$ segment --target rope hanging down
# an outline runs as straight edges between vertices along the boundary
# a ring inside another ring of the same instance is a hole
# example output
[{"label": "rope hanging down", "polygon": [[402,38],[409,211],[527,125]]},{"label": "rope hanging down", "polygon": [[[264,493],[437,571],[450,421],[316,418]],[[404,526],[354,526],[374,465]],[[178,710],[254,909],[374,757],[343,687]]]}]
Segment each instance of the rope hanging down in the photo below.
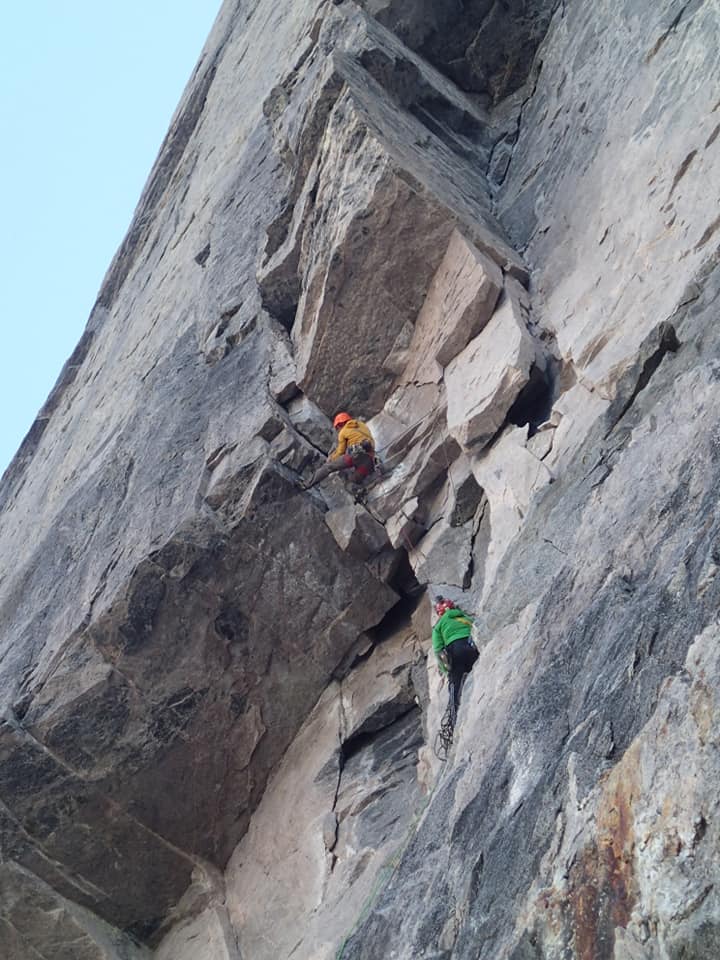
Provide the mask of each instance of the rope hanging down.
[{"label": "rope hanging down", "polygon": [[440,723],[438,732],[435,739],[434,750],[436,757],[442,762],[446,762],[448,754],[453,742],[456,713],[454,704],[455,700],[453,685],[450,681],[448,686],[449,692],[448,704]]}]

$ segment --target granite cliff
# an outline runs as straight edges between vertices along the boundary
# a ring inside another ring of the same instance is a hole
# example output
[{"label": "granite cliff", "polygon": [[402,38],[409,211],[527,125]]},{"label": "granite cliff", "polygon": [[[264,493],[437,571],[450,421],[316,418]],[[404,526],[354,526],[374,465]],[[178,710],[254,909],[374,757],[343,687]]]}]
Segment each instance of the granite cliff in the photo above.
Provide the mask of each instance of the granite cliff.
[{"label": "granite cliff", "polygon": [[[123,244],[110,267],[83,336],[0,486],[0,957],[24,960],[712,960],[720,956],[720,653],[720,520],[715,512],[720,481],[720,6],[716,0],[364,0],[226,0],[171,124]],[[464,691],[453,748],[441,763],[434,742],[446,695],[428,655],[431,595],[440,591],[474,611],[480,658]],[[332,445],[331,415],[346,407],[370,421],[389,472],[358,505],[337,477],[308,492],[299,488]]]}]

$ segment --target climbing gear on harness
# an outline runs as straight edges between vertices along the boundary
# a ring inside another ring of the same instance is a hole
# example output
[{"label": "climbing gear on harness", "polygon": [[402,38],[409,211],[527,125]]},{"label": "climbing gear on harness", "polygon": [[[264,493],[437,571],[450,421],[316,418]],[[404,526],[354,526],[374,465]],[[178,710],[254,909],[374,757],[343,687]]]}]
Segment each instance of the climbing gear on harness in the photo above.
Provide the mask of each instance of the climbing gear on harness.
[{"label": "climbing gear on harness", "polygon": [[333,422],[333,426],[335,430],[341,428],[344,424],[348,422],[352,419],[350,415],[346,412],[342,411],[337,413],[334,418]]},{"label": "climbing gear on harness", "polygon": [[372,474],[375,468],[373,445],[367,440],[348,446],[345,456],[345,464],[349,467],[354,467],[356,475],[364,480]]},{"label": "climbing gear on harness", "polygon": [[373,450],[372,444],[367,439],[349,446],[347,452],[352,456],[360,455],[365,453],[372,454]]}]

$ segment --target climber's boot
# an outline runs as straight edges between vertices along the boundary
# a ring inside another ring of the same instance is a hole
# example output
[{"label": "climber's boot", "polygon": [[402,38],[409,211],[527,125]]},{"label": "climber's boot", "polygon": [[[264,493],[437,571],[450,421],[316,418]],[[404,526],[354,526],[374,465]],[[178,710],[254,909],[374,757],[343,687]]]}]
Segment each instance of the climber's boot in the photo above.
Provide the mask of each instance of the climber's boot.
[{"label": "climber's boot", "polygon": [[367,503],[367,489],[361,485],[352,484],[350,487],[350,491],[356,504],[363,505]]}]

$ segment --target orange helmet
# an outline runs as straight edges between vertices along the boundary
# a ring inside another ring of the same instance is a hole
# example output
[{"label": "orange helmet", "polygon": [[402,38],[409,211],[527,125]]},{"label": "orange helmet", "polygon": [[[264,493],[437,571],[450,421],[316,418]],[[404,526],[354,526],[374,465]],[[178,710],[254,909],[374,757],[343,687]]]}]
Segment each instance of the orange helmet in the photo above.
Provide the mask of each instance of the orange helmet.
[{"label": "orange helmet", "polygon": [[340,412],[335,415],[333,423],[333,427],[337,430],[352,419],[350,415],[346,412]]}]

